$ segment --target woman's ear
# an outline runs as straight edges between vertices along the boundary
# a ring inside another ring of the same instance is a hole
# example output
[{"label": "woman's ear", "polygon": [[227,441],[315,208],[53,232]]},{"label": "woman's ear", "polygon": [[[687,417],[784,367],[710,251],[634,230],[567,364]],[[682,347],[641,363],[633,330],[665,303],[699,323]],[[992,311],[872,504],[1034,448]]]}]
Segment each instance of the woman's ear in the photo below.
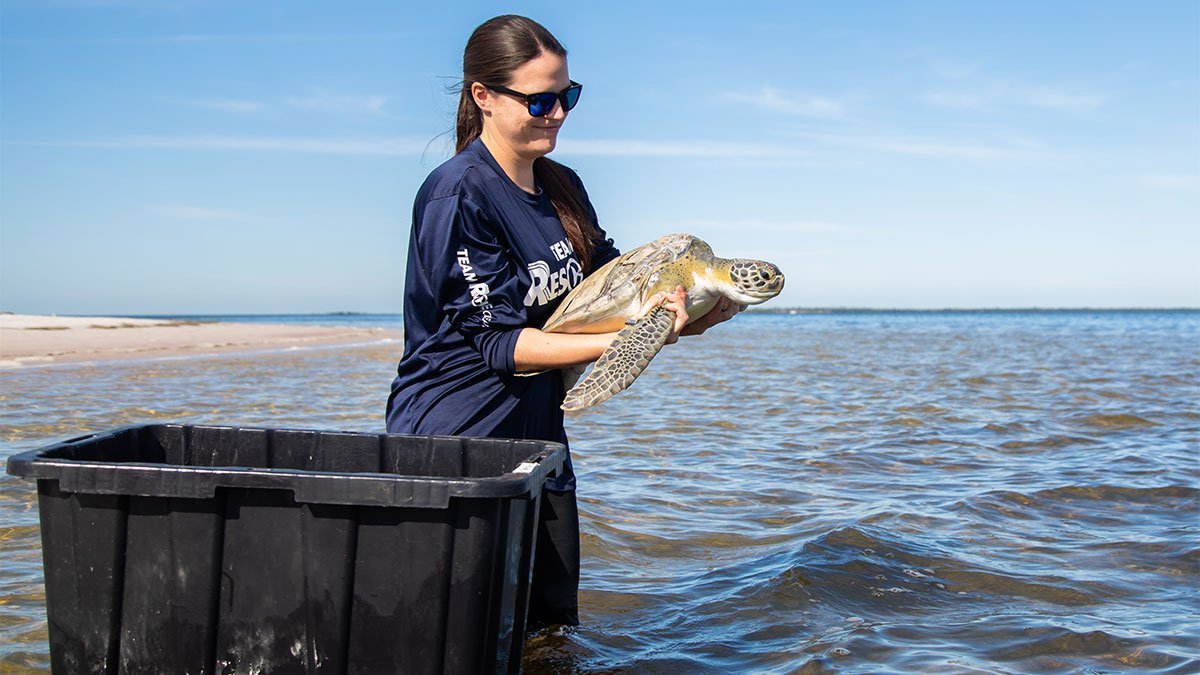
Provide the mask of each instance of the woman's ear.
[{"label": "woman's ear", "polygon": [[484,114],[489,114],[493,101],[491,93],[485,86],[478,82],[473,82],[470,86],[470,90],[472,98],[476,104]]}]

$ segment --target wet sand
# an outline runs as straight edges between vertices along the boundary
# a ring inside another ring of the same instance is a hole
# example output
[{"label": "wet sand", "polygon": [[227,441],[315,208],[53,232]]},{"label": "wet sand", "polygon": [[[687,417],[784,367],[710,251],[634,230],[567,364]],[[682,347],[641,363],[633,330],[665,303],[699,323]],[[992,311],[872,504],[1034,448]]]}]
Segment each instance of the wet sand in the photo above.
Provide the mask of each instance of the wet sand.
[{"label": "wet sand", "polygon": [[54,364],[170,357],[235,352],[265,351],[291,348],[374,342],[389,338],[400,339],[400,331],[376,328],[273,324],[208,323],[114,317],[67,317],[13,314],[0,314],[0,369]]}]

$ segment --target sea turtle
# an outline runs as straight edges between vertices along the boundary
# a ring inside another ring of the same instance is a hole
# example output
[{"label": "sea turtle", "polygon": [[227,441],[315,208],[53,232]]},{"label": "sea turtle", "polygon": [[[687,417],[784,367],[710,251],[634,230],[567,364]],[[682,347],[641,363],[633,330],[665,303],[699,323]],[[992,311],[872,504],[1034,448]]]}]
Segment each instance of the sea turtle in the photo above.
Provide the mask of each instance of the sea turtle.
[{"label": "sea turtle", "polygon": [[759,304],[779,294],[784,284],[784,276],[775,264],[758,260],[717,258],[705,241],[687,234],[671,234],[625,253],[594,272],[569,294],[543,326],[542,331],[561,333],[602,333],[619,331],[618,335],[596,362],[590,374],[579,382],[584,366],[564,370],[564,379],[568,392],[561,408],[568,411],[581,409],[604,401],[631,385],[664,345],[670,334],[675,318],[674,312],[660,305],[638,320],[633,319],[646,302],[659,292],[672,293],[679,284],[687,291],[687,308],[690,323],[709,312],[723,296],[743,305]]}]

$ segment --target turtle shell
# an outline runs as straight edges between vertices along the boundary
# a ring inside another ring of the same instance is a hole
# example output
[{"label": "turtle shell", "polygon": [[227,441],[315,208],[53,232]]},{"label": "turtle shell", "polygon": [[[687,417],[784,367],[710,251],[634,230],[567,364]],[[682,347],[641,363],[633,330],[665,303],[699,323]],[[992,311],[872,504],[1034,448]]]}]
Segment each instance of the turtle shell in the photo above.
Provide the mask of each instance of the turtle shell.
[{"label": "turtle shell", "polygon": [[627,252],[590,275],[566,297],[541,329],[547,332],[570,333],[599,333],[619,330],[645,302],[648,289],[658,280],[655,274],[664,266],[679,260],[689,253],[698,260],[708,262],[712,257],[712,251],[704,241],[687,234],[671,234]]}]

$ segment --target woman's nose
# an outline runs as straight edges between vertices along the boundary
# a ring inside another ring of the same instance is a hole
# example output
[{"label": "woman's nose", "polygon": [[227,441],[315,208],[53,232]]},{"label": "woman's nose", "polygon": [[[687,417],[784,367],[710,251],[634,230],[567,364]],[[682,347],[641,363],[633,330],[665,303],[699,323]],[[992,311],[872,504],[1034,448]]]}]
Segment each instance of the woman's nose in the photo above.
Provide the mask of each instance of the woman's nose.
[{"label": "woman's nose", "polygon": [[561,101],[555,101],[553,108],[544,116],[548,119],[558,121],[565,119],[567,112],[563,107]]}]

